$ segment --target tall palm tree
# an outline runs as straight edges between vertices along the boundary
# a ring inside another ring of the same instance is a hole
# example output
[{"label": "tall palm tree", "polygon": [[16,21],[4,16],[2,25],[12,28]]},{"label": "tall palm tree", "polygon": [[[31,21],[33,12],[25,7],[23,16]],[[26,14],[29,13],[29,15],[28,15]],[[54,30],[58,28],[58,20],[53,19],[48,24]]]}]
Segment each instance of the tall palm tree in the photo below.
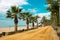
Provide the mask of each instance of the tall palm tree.
[{"label": "tall palm tree", "polygon": [[43,16],[41,22],[42,24],[46,25],[46,18],[47,17]]},{"label": "tall palm tree", "polygon": [[18,22],[18,14],[23,10],[21,9],[20,8],[15,6],[11,6],[11,10],[8,10],[7,13],[7,18],[14,18],[15,30],[15,32],[17,32],[17,28]]},{"label": "tall palm tree", "polygon": [[30,23],[32,23],[32,27],[34,28],[34,22],[36,22],[36,18],[35,17],[31,17],[30,19]]},{"label": "tall palm tree", "polygon": [[34,23],[37,23],[37,28],[38,26],[38,20],[39,16],[31,16],[30,19],[30,23],[32,23],[32,27],[34,28]]},{"label": "tall palm tree", "polygon": [[37,15],[35,16],[37,25],[38,28],[38,18],[41,18]]},{"label": "tall palm tree", "polygon": [[20,19],[26,20],[27,28],[28,29],[29,29],[29,25],[30,17],[33,15],[28,12],[23,12],[19,15],[21,16]]}]

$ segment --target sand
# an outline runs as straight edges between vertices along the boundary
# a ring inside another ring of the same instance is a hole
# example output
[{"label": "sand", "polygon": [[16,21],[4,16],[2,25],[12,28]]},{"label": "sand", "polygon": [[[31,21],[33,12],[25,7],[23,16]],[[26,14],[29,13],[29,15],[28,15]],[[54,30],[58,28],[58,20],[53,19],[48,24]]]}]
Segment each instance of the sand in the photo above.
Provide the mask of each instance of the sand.
[{"label": "sand", "polygon": [[[0,33],[5,32],[10,32],[16,30],[12,27],[8,27],[10,28],[0,28]],[[20,26],[22,27],[18,27],[18,30],[27,29],[27,27],[25,26]],[[31,26],[28,28],[33,28]]]},{"label": "sand", "polygon": [[57,35],[55,30],[50,26],[45,26],[47,27],[43,27],[36,29],[32,30],[20,33],[18,33],[16,34],[3,37],[0,38],[0,40],[59,40],[58,36]]}]

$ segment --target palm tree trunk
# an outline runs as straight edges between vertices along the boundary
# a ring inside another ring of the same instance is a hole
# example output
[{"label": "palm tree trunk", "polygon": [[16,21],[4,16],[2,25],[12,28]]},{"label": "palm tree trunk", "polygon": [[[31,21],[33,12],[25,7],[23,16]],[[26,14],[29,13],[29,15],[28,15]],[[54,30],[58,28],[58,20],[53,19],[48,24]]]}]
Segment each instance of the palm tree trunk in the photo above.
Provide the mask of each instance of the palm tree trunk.
[{"label": "palm tree trunk", "polygon": [[15,32],[17,32],[17,29],[18,25],[17,27],[18,22],[17,15],[15,15],[14,24],[15,22]]},{"label": "palm tree trunk", "polygon": [[17,32],[17,24],[15,22],[15,32]]},{"label": "palm tree trunk", "polygon": [[27,18],[26,22],[27,26],[27,31],[29,28],[29,22]]},{"label": "palm tree trunk", "polygon": [[38,27],[38,19],[37,21],[37,29]]},{"label": "palm tree trunk", "polygon": [[34,23],[33,21],[32,26],[34,29]]},{"label": "palm tree trunk", "polygon": [[57,26],[59,26],[59,16],[58,11],[56,17],[57,15]]},{"label": "palm tree trunk", "polygon": [[29,28],[29,24],[27,24],[27,31]]}]

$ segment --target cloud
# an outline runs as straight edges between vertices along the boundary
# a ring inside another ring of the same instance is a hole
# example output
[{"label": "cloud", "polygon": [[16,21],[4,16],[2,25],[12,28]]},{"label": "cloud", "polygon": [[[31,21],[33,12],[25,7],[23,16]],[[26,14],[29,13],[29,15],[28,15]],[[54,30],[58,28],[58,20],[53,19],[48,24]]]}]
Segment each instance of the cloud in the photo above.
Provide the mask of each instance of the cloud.
[{"label": "cloud", "polygon": [[29,10],[24,9],[21,11],[25,12],[29,12],[33,14],[35,14],[39,11],[38,10],[37,8],[32,8],[34,9],[27,9]]},{"label": "cloud", "polygon": [[26,5],[30,4],[26,1],[28,0],[0,0],[0,12],[4,12],[2,13],[6,12],[7,9],[14,5],[18,6],[19,5]]},{"label": "cloud", "polygon": [[33,9],[29,9],[27,10],[33,13],[37,13],[38,10],[35,8]]},{"label": "cloud", "polygon": [[45,4],[44,7],[49,7],[51,5],[49,4]]},{"label": "cloud", "polygon": [[50,19],[50,16],[51,12],[47,12],[49,13],[39,13],[34,15],[36,16],[37,14],[40,18],[38,19],[39,23],[44,15],[47,19]]},{"label": "cloud", "polygon": [[47,12],[49,13],[42,13],[34,14],[39,16],[42,17],[44,16],[49,17],[51,12]]}]

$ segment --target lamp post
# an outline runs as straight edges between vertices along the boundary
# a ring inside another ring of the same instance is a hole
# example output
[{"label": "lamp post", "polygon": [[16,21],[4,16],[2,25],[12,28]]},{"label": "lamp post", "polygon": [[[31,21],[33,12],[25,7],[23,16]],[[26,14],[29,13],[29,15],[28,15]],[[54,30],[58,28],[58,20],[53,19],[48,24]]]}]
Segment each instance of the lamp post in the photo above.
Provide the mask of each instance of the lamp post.
[{"label": "lamp post", "polygon": [[58,2],[59,8],[59,26],[60,24],[60,2]]}]

